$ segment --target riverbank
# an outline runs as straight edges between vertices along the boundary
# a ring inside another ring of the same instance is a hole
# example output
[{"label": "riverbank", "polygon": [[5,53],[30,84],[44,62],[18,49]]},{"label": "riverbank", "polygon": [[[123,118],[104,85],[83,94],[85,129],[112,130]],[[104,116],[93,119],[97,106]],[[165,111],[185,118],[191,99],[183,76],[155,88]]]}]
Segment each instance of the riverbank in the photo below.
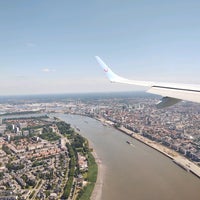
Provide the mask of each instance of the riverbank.
[{"label": "riverbank", "polygon": [[[98,170],[97,174],[97,178],[94,188],[90,197],[90,200],[101,200],[102,194],[103,181],[105,173],[105,168],[102,163],[101,160],[95,150],[93,145],[91,141],[87,138],[88,142],[89,148],[93,150],[92,151],[91,153],[93,156],[97,165]],[[73,125],[70,125],[75,129],[76,129],[77,132],[81,134],[81,130],[78,128],[77,130],[77,127]]]},{"label": "riverbank", "polygon": [[[199,178],[200,178],[200,167],[197,166],[197,165],[175,151],[164,146],[140,135],[124,127],[119,127],[118,130],[141,142],[145,144],[159,152],[171,159],[173,160],[173,162],[185,170],[192,173]],[[103,124],[111,125],[112,127],[113,123],[113,122],[106,120],[103,118],[95,118]]]},{"label": "riverbank", "polygon": [[98,171],[97,178],[94,189],[90,198],[92,200],[101,200],[102,194],[103,178],[105,173],[105,169],[100,159],[94,149],[92,153],[92,154],[94,157],[98,167]]}]

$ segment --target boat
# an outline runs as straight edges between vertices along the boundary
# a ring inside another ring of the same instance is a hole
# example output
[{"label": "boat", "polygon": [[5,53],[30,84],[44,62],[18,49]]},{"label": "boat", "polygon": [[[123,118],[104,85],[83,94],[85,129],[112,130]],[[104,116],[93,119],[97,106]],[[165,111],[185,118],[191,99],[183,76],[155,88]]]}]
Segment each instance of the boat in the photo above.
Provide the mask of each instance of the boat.
[{"label": "boat", "polygon": [[80,132],[80,129],[76,126],[75,125],[75,129]]},{"label": "boat", "polygon": [[133,144],[129,141],[126,141],[127,144],[131,145]]}]

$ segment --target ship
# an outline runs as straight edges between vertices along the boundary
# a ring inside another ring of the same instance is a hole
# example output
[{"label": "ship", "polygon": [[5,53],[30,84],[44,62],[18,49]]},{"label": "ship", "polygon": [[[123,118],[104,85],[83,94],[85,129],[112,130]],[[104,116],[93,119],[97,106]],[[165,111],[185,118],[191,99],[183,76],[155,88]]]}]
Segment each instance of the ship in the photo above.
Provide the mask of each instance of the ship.
[{"label": "ship", "polygon": [[127,144],[131,145],[133,144],[129,141],[126,141]]}]

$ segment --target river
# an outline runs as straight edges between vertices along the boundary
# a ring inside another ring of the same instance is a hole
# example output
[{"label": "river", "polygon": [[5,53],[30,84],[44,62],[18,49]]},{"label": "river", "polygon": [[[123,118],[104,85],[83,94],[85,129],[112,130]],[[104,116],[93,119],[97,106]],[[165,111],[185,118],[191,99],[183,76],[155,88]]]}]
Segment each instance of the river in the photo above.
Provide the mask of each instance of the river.
[{"label": "river", "polygon": [[[171,160],[160,153],[111,127],[104,126],[96,120],[87,117],[74,115],[59,114],[55,115],[73,126],[80,129],[82,135],[88,139],[100,158],[105,168],[105,172],[103,180],[102,195],[102,200],[127,200],[131,199],[140,200],[151,200],[149,199],[158,200],[200,200],[200,179],[179,167],[175,164]],[[126,143],[127,140],[132,142],[132,146]]]}]

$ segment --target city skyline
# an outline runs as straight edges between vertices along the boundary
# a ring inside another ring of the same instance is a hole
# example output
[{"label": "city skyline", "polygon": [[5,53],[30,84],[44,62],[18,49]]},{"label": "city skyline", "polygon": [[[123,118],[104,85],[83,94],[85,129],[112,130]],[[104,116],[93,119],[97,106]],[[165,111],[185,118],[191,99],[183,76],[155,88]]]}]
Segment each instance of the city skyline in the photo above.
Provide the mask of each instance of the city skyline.
[{"label": "city skyline", "polygon": [[52,0],[48,1],[24,1],[12,2],[8,1],[0,3],[0,21],[2,29],[0,36],[0,95],[33,94],[72,93],[121,91],[142,90],[142,88],[117,84],[112,85],[106,79],[94,56],[99,55],[115,71],[126,77],[141,80],[148,80],[170,82],[199,83],[200,62],[198,53],[200,49],[199,39],[200,29],[199,12],[198,8],[200,3],[196,1],[171,1],[166,3],[154,0],[150,3],[146,1],[135,2],[129,1],[123,4],[118,1],[87,1],[83,3],[61,1],[57,2]]}]

